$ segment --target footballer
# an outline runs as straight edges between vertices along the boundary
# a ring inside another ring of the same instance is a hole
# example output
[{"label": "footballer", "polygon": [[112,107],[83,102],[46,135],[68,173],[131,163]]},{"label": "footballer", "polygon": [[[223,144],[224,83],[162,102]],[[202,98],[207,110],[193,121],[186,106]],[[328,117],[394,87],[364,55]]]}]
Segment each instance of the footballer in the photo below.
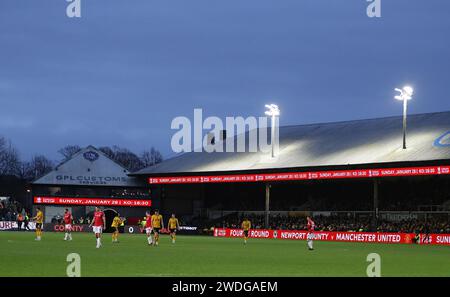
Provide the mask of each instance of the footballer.
[{"label": "footballer", "polygon": [[146,218],[145,229],[147,236],[148,245],[152,245],[153,244],[152,231],[152,218],[151,213],[152,212],[148,211],[146,213]]},{"label": "footballer", "polygon": [[251,227],[251,222],[246,218],[245,217],[241,225],[241,226],[243,230],[244,236],[244,244],[247,244],[247,242],[249,235],[249,231]]},{"label": "footballer", "polygon": [[179,228],[179,224],[178,220],[175,215],[176,214],[172,214],[171,217],[168,222],[168,226],[170,234],[171,240],[172,238],[172,243],[175,244],[176,238],[176,232]]},{"label": "footballer", "polygon": [[63,220],[64,220],[65,234],[64,240],[67,241],[67,240],[71,241],[72,239],[71,230],[72,232],[72,227],[73,217],[69,210],[67,209],[65,209]]},{"label": "footballer", "polygon": [[112,242],[114,243],[118,243],[119,231],[119,226],[121,225],[122,221],[119,213],[116,213],[116,216],[115,216],[111,225],[112,228],[114,228],[114,230],[112,234]]},{"label": "footballer", "polygon": [[308,232],[307,237],[307,243],[309,251],[314,249],[313,246],[314,233],[315,224],[311,217],[307,216],[307,228]]},{"label": "footballer", "polygon": [[36,208],[37,212],[36,216],[32,218],[36,223],[36,241],[41,241],[43,223],[44,219],[44,215],[40,208],[41,207],[38,207]]},{"label": "footballer", "polygon": [[104,213],[99,207],[95,207],[95,210],[93,219],[89,226],[90,227],[94,226],[93,227],[93,231],[96,237],[96,248],[100,248],[102,244],[101,241],[101,236],[103,229],[106,229],[106,222]]},{"label": "footballer", "polygon": [[163,220],[162,215],[159,214],[159,210],[155,210],[155,212],[153,216],[151,218],[152,225],[154,237],[154,245],[157,246],[158,246],[159,242],[159,236],[161,229],[165,228],[164,227],[164,223]]}]

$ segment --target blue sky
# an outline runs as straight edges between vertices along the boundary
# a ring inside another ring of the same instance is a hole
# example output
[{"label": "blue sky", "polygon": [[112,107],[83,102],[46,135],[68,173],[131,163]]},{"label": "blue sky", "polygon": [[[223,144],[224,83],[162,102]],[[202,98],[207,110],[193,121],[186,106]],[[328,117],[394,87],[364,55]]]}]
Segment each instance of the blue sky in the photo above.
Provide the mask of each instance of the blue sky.
[{"label": "blue sky", "polygon": [[65,13],[67,3],[63,0],[0,0],[0,134],[12,140],[25,159],[34,154],[45,154],[54,159],[59,158],[56,151],[65,144],[121,145],[138,152],[151,146],[157,147],[166,156],[170,156],[171,120],[178,116],[193,117],[193,108],[203,108],[206,116],[263,116],[265,103],[276,102],[282,111],[281,125],[336,121],[388,116],[401,114],[401,103],[393,99],[395,87],[410,84],[415,87],[416,95],[410,105],[410,113],[417,113],[450,110],[450,97],[447,91],[450,74],[450,2],[442,0],[382,0],[382,17],[378,19],[366,17],[367,1],[361,0],[82,0],[82,19],[69,19]]}]

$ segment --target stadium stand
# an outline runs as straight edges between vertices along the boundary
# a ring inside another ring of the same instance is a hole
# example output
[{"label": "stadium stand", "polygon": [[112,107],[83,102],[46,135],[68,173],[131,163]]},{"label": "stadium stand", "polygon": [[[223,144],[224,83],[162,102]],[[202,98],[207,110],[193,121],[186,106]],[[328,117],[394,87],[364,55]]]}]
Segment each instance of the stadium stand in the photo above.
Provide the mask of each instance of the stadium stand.
[{"label": "stadium stand", "polygon": [[[415,219],[403,220],[396,222],[383,220],[379,221],[376,230],[372,229],[370,218],[364,219],[356,219],[352,217],[344,216],[319,216],[314,217],[315,222],[318,230],[323,231],[341,231],[364,232],[374,231],[381,232],[425,233],[450,233],[450,224],[447,216],[432,218],[426,220],[420,219]],[[270,218],[271,225],[269,229],[292,230],[306,230],[306,221],[304,217],[294,217],[275,215]],[[239,228],[241,223],[244,218],[249,218],[254,229],[264,229],[264,215],[241,215],[237,214],[229,216],[226,219],[216,223],[214,227]]]}]

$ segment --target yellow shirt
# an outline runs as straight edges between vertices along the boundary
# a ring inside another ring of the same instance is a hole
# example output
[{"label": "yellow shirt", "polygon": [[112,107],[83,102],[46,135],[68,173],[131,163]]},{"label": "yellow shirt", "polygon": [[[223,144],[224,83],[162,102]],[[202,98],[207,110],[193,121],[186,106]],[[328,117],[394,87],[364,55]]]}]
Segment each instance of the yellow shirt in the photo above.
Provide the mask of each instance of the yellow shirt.
[{"label": "yellow shirt", "polygon": [[38,211],[36,217],[36,223],[42,224],[44,219],[44,216],[42,211]]},{"label": "yellow shirt", "polygon": [[243,221],[242,226],[242,228],[246,231],[248,231],[251,227],[251,222],[247,220],[245,221]]},{"label": "yellow shirt", "polygon": [[119,227],[119,225],[120,225],[122,221],[121,221],[120,217],[116,216],[117,217],[114,217],[111,227]]},{"label": "yellow shirt", "polygon": [[161,224],[163,217],[162,219],[162,215],[152,215],[152,227],[155,228],[161,228]]},{"label": "yellow shirt", "polygon": [[170,218],[168,223],[169,227],[169,229],[176,229],[178,225],[178,219],[176,218]]}]

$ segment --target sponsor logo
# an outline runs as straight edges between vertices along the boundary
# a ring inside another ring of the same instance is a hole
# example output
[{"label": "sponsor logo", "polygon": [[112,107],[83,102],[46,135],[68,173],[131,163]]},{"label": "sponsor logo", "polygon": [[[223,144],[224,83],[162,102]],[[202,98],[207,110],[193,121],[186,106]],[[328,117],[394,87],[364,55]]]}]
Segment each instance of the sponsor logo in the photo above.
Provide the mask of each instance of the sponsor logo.
[{"label": "sponsor logo", "polygon": [[216,229],[217,233],[216,232],[217,236],[223,237],[226,236],[226,230],[224,229]]},{"label": "sponsor logo", "polygon": [[124,183],[128,182],[126,177],[102,176],[86,176],[78,175],[80,176],[64,175],[57,175],[56,180],[60,182],[64,182],[80,184],[95,185],[103,185],[120,183]]},{"label": "sponsor logo", "polygon": [[99,154],[96,152],[92,151],[88,151],[83,154],[83,157],[87,160],[93,162],[99,159]]},{"label": "sponsor logo", "polygon": [[[71,227],[71,231],[74,232],[82,232],[84,231],[84,227],[80,225],[72,225]],[[63,224],[59,225],[54,225],[53,230],[56,232],[65,232],[65,225],[61,225]]]},{"label": "sponsor logo", "polygon": [[[313,240],[326,241],[356,242],[367,243],[403,244],[412,244],[414,243],[412,239],[415,235],[411,233],[380,233],[358,232],[323,232],[309,233],[304,230],[270,230],[258,229],[256,230],[252,230],[249,234],[249,238],[271,238],[283,240],[302,240],[309,239],[311,235]],[[430,235],[420,234],[421,239],[419,243],[426,244],[435,244],[450,245],[450,234],[428,234]],[[226,237],[242,237],[243,233],[243,229],[220,229],[216,228],[213,233],[217,236]]]},{"label": "sponsor logo", "polygon": [[193,226],[180,226],[179,228],[180,230],[195,231],[197,230],[197,227]]},{"label": "sponsor logo", "polygon": [[446,131],[443,135],[440,136],[434,141],[433,146],[438,147],[450,147],[450,131]]},{"label": "sponsor logo", "polygon": [[[18,229],[18,223],[15,221],[0,221],[0,231],[4,231],[13,230],[13,231]],[[36,223],[34,222],[29,222],[28,225],[28,229],[31,230],[35,230],[36,228]],[[21,224],[21,228],[24,229],[25,229],[25,224],[23,221]]]},{"label": "sponsor logo", "polygon": [[407,243],[411,243],[411,237],[408,233],[405,237],[405,242]]}]

